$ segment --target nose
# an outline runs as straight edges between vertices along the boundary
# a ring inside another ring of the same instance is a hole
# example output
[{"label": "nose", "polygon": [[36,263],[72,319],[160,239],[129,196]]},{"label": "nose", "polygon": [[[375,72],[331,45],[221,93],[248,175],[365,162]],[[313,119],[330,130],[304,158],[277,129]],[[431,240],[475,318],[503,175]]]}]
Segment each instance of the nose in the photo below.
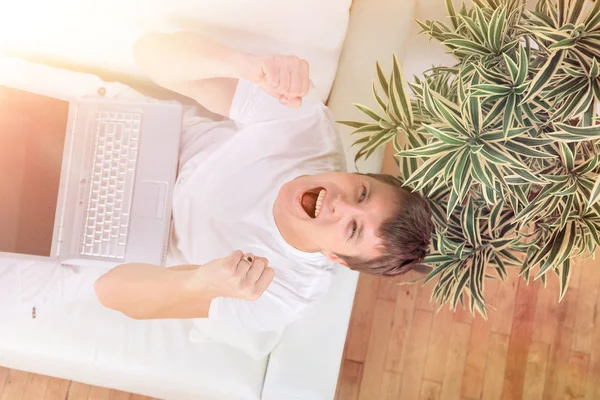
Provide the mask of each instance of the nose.
[{"label": "nose", "polygon": [[360,205],[358,203],[350,201],[346,198],[339,196],[333,204],[332,214],[339,218],[350,215],[354,215],[358,213],[360,209]]}]

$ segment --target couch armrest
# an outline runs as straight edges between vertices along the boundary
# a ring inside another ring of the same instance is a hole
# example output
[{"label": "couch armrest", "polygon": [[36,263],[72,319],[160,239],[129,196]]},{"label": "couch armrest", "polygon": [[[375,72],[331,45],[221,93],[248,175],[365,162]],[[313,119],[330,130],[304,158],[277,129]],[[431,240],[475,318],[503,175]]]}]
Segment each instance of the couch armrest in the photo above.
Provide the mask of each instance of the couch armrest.
[{"label": "couch armrest", "polygon": [[[343,267],[339,267],[331,289],[325,298],[309,310],[305,316],[287,329],[279,345],[271,354],[262,394],[262,400],[332,400],[335,396],[336,386],[358,278],[358,274]],[[352,5],[349,28],[332,92],[328,104],[336,121],[366,118],[351,103],[359,102],[375,109],[377,106],[372,94],[372,81],[375,76],[375,62],[379,61],[384,65],[391,65],[392,53],[402,59],[413,22],[416,0],[355,0]],[[353,139],[350,135],[351,129],[344,126],[338,125],[346,154],[349,170],[354,171],[354,158],[357,148],[350,149]],[[383,150],[357,165],[360,172],[380,172]]]}]

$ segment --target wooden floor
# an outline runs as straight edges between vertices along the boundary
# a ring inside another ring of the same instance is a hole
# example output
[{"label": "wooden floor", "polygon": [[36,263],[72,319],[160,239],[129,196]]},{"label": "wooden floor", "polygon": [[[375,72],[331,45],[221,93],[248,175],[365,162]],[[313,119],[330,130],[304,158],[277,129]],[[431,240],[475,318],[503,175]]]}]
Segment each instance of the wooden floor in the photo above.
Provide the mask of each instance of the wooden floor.
[{"label": "wooden floor", "polygon": [[484,292],[495,308],[487,321],[463,311],[452,313],[445,308],[437,314],[429,300],[432,286],[397,286],[394,281],[368,276],[360,276],[338,387],[336,400],[406,400],[527,399],[577,399],[600,400],[600,323],[597,317],[600,282],[600,261],[591,259],[576,264],[570,290],[559,306],[557,301],[558,282],[553,274],[545,290],[538,281],[527,284],[513,270],[507,284],[489,281]]},{"label": "wooden floor", "polygon": [[94,400],[151,400],[151,398],[99,387],[93,387],[83,384],[15,370],[10,370],[0,367],[0,400]]}]

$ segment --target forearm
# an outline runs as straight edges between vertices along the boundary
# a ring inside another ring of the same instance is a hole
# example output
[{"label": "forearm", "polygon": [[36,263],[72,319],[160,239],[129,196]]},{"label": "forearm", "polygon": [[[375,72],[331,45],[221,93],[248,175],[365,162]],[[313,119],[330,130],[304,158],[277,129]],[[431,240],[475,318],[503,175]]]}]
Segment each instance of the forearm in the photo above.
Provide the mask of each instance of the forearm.
[{"label": "forearm", "polygon": [[153,33],[145,35],[134,44],[133,53],[137,65],[147,73],[155,82],[164,85],[217,78],[241,78],[244,74],[244,69],[252,56],[246,53],[234,50],[212,39],[199,34],[184,32],[170,34],[163,34]]},{"label": "forearm", "polygon": [[184,266],[169,268],[164,268],[153,265],[132,263],[121,265],[113,269],[99,279],[95,285],[95,291],[101,303],[106,307],[123,313],[131,318],[140,319],[175,318],[196,318],[207,317],[211,301],[213,297],[206,291],[192,289],[190,283],[197,266]]}]

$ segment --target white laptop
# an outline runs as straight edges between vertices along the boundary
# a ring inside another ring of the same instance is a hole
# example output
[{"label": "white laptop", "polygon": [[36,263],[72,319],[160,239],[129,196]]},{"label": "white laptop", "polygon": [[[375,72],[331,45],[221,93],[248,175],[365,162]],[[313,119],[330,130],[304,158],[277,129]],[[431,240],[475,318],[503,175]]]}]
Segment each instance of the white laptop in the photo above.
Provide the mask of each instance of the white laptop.
[{"label": "white laptop", "polygon": [[32,257],[40,257],[72,265],[95,265],[110,267],[127,262],[143,262],[164,265],[171,223],[171,202],[178,164],[178,152],[182,121],[182,107],[178,104],[117,101],[103,98],[100,86],[98,95],[83,98],[69,97],[32,89],[0,82],[0,252]]}]

